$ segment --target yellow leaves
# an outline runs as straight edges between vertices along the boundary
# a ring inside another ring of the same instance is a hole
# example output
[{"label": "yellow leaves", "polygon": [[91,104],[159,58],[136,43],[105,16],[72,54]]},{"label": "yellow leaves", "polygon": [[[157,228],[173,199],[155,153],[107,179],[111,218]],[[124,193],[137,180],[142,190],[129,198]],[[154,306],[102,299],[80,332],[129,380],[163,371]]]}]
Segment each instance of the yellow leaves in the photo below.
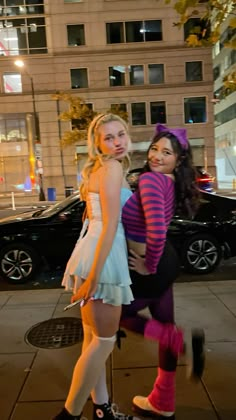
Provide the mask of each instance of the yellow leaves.
[{"label": "yellow leaves", "polygon": [[232,49],[236,49],[236,39],[232,40],[228,42],[225,42],[224,45],[224,47],[230,48]]},{"label": "yellow leaves", "polygon": [[181,15],[185,13],[188,8],[193,8],[198,4],[198,0],[179,0],[175,2],[174,8],[177,12],[177,13]]},{"label": "yellow leaves", "polygon": [[219,40],[220,36],[220,31],[218,29],[214,29],[216,30],[212,31],[210,38],[211,43],[214,44]]},{"label": "yellow leaves", "polygon": [[[94,117],[97,113],[90,108],[85,102],[83,98],[66,93],[62,92],[57,92],[51,96],[53,100],[62,101],[66,102],[68,105],[68,110],[60,113],[59,118],[60,121],[71,121],[73,128],[72,130],[64,132],[62,137],[60,140],[60,144],[62,148],[66,146],[71,145],[77,143],[85,142],[87,134],[87,130],[90,123]],[[107,110],[107,111],[118,115],[126,121],[128,121],[128,113],[118,105]]]},{"label": "yellow leaves", "polygon": [[[224,87],[224,91],[227,92],[227,95],[236,91],[236,70],[233,71],[225,76],[223,79]],[[235,66],[234,69],[236,68]]]},{"label": "yellow leaves", "polygon": [[200,40],[199,40],[197,35],[193,34],[191,34],[191,36],[190,34],[186,40],[186,44],[187,42],[188,47],[198,47],[202,46],[202,44]]},{"label": "yellow leaves", "polygon": [[235,17],[231,19],[230,19],[229,23],[229,27],[234,28],[236,28],[236,17]]}]

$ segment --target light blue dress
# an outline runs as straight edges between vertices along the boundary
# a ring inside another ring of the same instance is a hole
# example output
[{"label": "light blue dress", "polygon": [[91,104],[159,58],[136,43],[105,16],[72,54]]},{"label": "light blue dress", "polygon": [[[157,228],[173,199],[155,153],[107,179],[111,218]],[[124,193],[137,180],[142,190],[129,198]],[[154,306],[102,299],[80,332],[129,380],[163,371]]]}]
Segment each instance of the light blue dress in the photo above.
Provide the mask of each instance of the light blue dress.
[{"label": "light blue dress", "polygon": [[[94,298],[103,300],[103,302],[117,306],[124,304],[130,304],[134,299],[130,286],[131,282],[128,265],[127,247],[124,230],[121,220],[121,211],[123,206],[132,193],[128,188],[121,188],[121,204],[120,217],[117,229],[111,249],[103,266]],[[88,228],[84,237],[82,232],[69,260],[63,277],[62,284],[67,290],[72,290],[75,294],[88,275],[93,261],[97,243],[102,230],[102,217],[101,212],[100,197],[98,193],[89,192],[87,201],[88,223],[83,226],[85,231],[88,224]]]}]

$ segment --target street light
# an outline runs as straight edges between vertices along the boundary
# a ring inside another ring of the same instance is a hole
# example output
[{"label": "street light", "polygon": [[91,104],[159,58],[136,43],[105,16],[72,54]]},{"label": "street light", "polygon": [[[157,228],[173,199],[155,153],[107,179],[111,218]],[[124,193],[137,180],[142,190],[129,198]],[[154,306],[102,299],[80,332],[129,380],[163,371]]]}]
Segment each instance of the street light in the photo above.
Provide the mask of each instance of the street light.
[{"label": "street light", "polygon": [[[20,68],[24,68],[24,70],[25,74],[29,77],[31,86],[32,101],[33,105],[34,125],[35,137],[34,141],[34,145],[32,145],[31,149],[33,149],[32,155],[30,157],[30,166],[32,171],[34,172],[35,170],[35,165],[32,165],[32,161],[34,160],[35,154],[35,145],[36,143],[40,143],[40,136],[39,123],[38,116],[36,111],[35,94],[33,78],[27,70],[23,61],[21,60],[17,60],[13,63],[18,67]],[[46,200],[44,191],[43,186],[43,176],[42,178],[43,170],[42,165],[41,160],[37,160],[37,168],[39,187],[40,188],[39,193],[39,199],[40,201],[44,201]]]}]

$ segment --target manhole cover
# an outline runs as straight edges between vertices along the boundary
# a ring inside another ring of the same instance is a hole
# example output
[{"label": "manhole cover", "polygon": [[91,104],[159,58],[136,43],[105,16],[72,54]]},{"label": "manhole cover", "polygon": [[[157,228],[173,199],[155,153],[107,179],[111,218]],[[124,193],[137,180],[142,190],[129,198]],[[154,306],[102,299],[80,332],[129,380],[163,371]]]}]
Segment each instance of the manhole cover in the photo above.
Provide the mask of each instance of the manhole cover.
[{"label": "manhole cover", "polygon": [[36,347],[50,349],[61,348],[71,346],[83,340],[83,333],[82,322],[79,318],[65,317],[63,318],[54,318],[37,324],[30,328],[27,332],[25,336],[25,340],[27,344],[30,344]]}]

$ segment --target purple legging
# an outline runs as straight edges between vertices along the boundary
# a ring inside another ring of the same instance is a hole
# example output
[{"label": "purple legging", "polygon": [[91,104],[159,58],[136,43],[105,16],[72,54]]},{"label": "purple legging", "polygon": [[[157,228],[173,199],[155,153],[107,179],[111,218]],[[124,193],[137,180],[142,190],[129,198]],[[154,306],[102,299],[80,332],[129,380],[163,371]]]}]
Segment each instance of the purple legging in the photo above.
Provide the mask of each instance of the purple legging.
[{"label": "purple legging", "polygon": [[[160,297],[156,298],[137,298],[129,305],[123,305],[120,325],[125,328],[132,331],[140,334],[144,334],[145,327],[148,320],[142,316],[137,313],[146,308],[148,308],[153,318],[163,323],[174,323],[174,310],[173,293],[173,289],[172,284]],[[170,350],[162,346],[159,342],[159,367],[166,371],[172,372],[176,370],[177,362],[177,358]]]}]

